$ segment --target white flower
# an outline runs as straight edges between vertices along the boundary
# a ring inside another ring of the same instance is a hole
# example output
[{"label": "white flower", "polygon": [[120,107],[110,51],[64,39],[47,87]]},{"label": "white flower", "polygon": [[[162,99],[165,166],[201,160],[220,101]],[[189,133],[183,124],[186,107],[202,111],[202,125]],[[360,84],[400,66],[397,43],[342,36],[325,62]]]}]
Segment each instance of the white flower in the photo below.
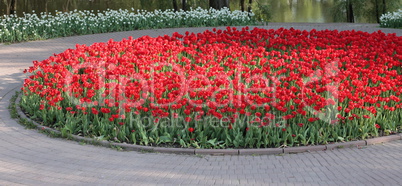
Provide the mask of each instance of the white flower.
[{"label": "white flower", "polygon": [[390,12],[383,14],[380,18],[381,21],[391,20],[395,20],[402,19],[402,9],[400,9],[395,12]]}]

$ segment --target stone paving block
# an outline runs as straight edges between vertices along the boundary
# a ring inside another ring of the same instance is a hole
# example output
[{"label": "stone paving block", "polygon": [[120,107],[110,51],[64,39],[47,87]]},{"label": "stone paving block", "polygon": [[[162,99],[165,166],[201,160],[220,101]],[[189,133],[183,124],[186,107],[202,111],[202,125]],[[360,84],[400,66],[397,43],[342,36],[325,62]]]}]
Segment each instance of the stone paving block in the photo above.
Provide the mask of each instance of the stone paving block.
[{"label": "stone paving block", "polygon": [[[203,183],[208,179],[207,185],[223,185],[222,178],[239,179],[239,184],[245,185],[244,178],[238,174],[247,175],[246,180],[255,185],[273,185],[263,181],[270,180],[278,185],[297,184],[298,180],[290,180],[285,177],[278,178],[276,172],[292,174],[299,171],[303,175],[306,185],[324,185],[328,184],[343,185],[371,185],[379,183],[359,173],[373,169],[383,185],[401,185],[400,173],[402,146],[401,140],[389,142],[378,146],[374,145],[361,150],[340,149],[335,151],[319,151],[300,154],[287,154],[279,156],[250,156],[251,158],[235,158],[231,155],[221,156],[206,156],[200,157],[194,156],[158,153],[125,152],[89,145],[82,145],[61,139],[50,138],[33,130],[27,130],[9,117],[9,113],[7,109],[9,99],[14,92],[20,88],[24,76],[22,70],[32,65],[32,61],[46,59],[54,53],[62,52],[68,48],[74,48],[75,43],[91,44],[95,42],[107,41],[111,38],[120,40],[131,35],[136,38],[146,35],[154,36],[172,33],[176,31],[183,33],[187,30],[191,32],[203,32],[206,28],[179,28],[175,29],[162,29],[122,32],[53,39],[44,41],[34,41],[0,46],[0,146],[0,185],[44,185],[42,178],[52,174],[46,181],[51,185],[99,185],[116,184],[120,180],[124,184],[149,185],[155,182],[168,185],[186,185]],[[270,23],[266,28],[290,28],[311,30],[312,29],[322,30],[329,29],[348,30],[352,29],[373,32],[380,30],[386,33],[395,33],[402,37],[402,30],[379,28],[377,24],[344,24]],[[201,168],[211,173],[205,176],[193,176],[194,170]],[[173,179],[166,182],[163,178],[167,177],[169,173]],[[155,147],[146,147],[145,151],[155,151]],[[245,151],[237,150],[237,154],[249,154]],[[335,144],[332,148],[346,144]],[[322,169],[311,169],[316,167],[326,167]],[[293,165],[282,166],[287,162]],[[135,150],[140,148],[129,146]],[[79,174],[72,176],[77,170]],[[246,170],[253,174],[245,174]],[[322,182],[321,176],[326,176]],[[124,178],[130,178],[126,183]],[[382,159],[374,162],[373,159]],[[375,164],[374,168],[368,165]],[[275,169],[270,172],[266,169]],[[237,155],[235,150],[232,154]],[[44,161],[38,159],[49,159]],[[399,135],[402,140],[402,134]]]}]

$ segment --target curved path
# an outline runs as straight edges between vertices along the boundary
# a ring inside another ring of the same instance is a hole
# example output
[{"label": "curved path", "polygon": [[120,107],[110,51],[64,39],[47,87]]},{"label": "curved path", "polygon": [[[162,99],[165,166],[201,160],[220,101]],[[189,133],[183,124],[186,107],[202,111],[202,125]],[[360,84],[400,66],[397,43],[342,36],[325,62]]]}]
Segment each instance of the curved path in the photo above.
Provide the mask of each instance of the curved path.
[{"label": "curved path", "polygon": [[[134,31],[61,38],[43,41],[38,41],[7,45],[0,45],[0,185],[107,185],[111,184],[142,185],[158,184],[171,185],[192,185],[196,184],[207,185],[235,184],[240,185],[283,185],[380,185],[402,185],[402,140],[372,146],[295,154],[250,156],[201,156],[132,152],[122,152],[112,149],[83,144],[63,139],[51,138],[34,130],[27,130],[10,117],[7,108],[10,98],[21,85],[24,78],[22,70],[31,66],[33,60],[42,60],[53,54],[62,52],[68,48],[74,48],[76,43],[89,45],[95,42],[104,42],[112,38],[118,41],[131,35],[135,38],[145,35],[155,36],[173,33],[177,31],[182,33],[186,31],[201,32],[208,28],[184,28],[180,29],[169,29]],[[314,28],[318,30],[325,29],[349,30],[353,29],[371,32],[379,30],[376,24],[325,24],[271,23],[267,28],[291,27],[309,30]],[[402,29],[382,29],[383,32],[396,34],[402,37]]]}]

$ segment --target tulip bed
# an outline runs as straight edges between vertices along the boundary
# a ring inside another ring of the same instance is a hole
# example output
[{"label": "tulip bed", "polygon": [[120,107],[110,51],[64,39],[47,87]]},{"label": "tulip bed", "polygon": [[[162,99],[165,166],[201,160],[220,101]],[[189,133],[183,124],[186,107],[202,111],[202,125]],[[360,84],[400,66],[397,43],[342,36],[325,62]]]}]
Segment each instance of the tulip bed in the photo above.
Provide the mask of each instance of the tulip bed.
[{"label": "tulip bed", "polygon": [[292,29],[250,29],[246,27],[239,29],[229,27],[225,30],[212,30],[197,34],[191,33],[167,35],[154,38],[146,36],[137,39],[129,38],[118,42],[111,40],[106,43],[96,43],[90,46],[80,45],[42,61],[34,61],[34,65],[25,71],[30,75],[24,82],[21,106],[25,113],[42,124],[60,130],[64,136],[77,135],[131,144],[207,148],[261,148],[287,146],[305,146],[363,139],[400,132],[402,124],[401,91],[402,38],[392,34],[385,34],[381,32],[369,33],[358,31],[303,31]]}]

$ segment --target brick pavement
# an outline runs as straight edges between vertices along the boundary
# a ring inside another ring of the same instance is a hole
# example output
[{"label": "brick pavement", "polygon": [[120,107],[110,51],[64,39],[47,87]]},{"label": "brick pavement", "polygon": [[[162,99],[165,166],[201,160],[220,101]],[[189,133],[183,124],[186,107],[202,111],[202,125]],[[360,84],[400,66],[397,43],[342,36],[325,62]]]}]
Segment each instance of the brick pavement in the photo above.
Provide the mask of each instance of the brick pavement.
[{"label": "brick pavement", "polygon": [[[110,37],[118,41],[131,35],[135,38],[145,35],[155,36],[159,35],[170,34],[176,31],[183,33],[187,31],[200,32],[207,28],[181,28],[177,29],[166,29],[110,33],[71,37],[6,45],[0,45],[0,185],[115,185],[119,184],[136,185],[243,185],[402,185],[402,140],[395,141],[379,145],[369,146],[361,148],[351,148],[295,154],[249,156],[202,156],[131,152],[122,152],[107,148],[81,144],[63,139],[51,138],[34,130],[25,129],[10,117],[7,108],[10,98],[21,85],[24,77],[22,70],[30,66],[33,60],[42,60],[55,53],[59,53],[68,48],[74,48],[75,43],[88,44],[107,41]],[[349,24],[271,23],[266,28],[290,27],[309,30],[313,28],[318,29],[359,30],[372,32],[380,29],[374,24]],[[393,33],[402,36],[402,29],[381,29],[385,33]]]}]

